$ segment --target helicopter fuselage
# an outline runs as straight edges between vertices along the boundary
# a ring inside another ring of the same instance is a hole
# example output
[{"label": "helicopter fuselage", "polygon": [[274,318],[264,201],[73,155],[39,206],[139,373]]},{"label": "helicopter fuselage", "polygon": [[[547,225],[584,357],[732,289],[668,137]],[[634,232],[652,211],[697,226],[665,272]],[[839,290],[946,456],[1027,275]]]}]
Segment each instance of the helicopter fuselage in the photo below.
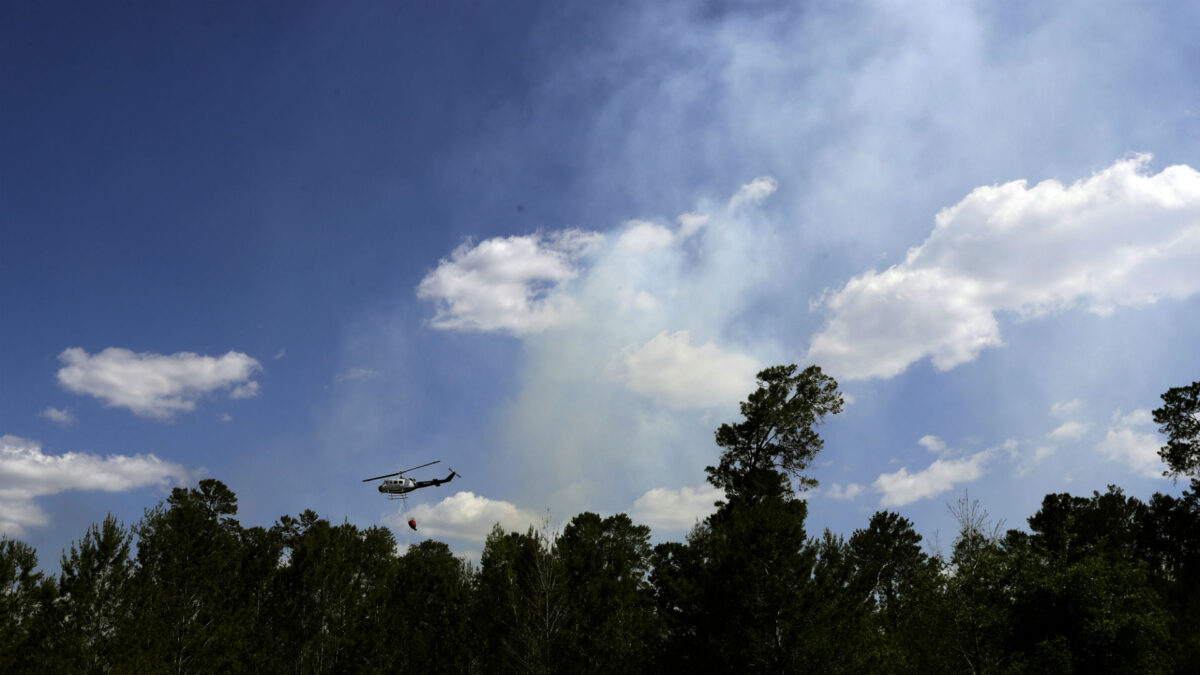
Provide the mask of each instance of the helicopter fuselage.
[{"label": "helicopter fuselage", "polygon": [[392,494],[405,494],[417,488],[416,482],[413,478],[400,477],[396,478],[390,478],[383,481],[378,487],[379,493]]}]

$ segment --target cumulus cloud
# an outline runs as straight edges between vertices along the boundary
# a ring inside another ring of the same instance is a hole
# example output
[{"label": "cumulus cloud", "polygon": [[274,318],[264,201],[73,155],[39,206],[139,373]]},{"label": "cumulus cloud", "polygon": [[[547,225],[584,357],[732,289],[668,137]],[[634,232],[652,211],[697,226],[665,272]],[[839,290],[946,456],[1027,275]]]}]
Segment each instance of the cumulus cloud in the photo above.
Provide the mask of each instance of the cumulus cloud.
[{"label": "cumulus cloud", "polygon": [[683,487],[676,489],[660,487],[649,490],[636,499],[629,515],[635,522],[647,524],[654,530],[681,531],[689,529],[715,511],[714,502],[723,499],[723,491],[705,484],[697,487]]},{"label": "cumulus cloud", "polygon": [[168,355],[148,353],[135,353],[130,350],[110,347],[92,356],[80,348],[67,348],[58,357],[64,365],[57,373],[59,383],[70,391],[95,397],[105,402],[107,406],[126,408],[141,416],[167,420],[177,413],[195,409],[197,400],[206,394],[223,389],[231,389],[231,398],[245,398],[258,395],[258,383],[251,379],[261,368],[259,362],[245,354],[232,351],[220,357],[205,356],[184,352]]},{"label": "cumulus cloud", "polygon": [[1063,417],[1072,414],[1080,409],[1082,402],[1080,399],[1073,399],[1073,400],[1054,403],[1051,408],[1051,414],[1057,417]]},{"label": "cumulus cloud", "polygon": [[1094,176],[1067,186],[1050,179],[1030,188],[1024,180],[977,188],[957,204],[937,213],[934,229],[922,245],[909,250],[903,262],[881,272],[873,270],[854,278],[822,300],[830,315],[827,326],[813,338],[808,356],[845,379],[888,378],[901,373],[916,361],[929,357],[937,370],[947,370],[972,360],[984,349],[1002,344],[997,314],[1006,311],[1026,320],[1078,307],[1106,317],[1117,308],[1152,304],[1163,298],[1187,298],[1200,288],[1200,172],[1179,164],[1152,175],[1147,172],[1150,154],[1119,161]]},{"label": "cumulus cloud", "polygon": [[697,232],[708,222],[708,216],[702,213],[685,213],[678,216],[679,228],[677,234],[677,238],[682,240],[690,237]]},{"label": "cumulus cloud", "polygon": [[473,245],[467,242],[458,247],[421,281],[417,289],[417,297],[437,303],[436,314],[430,323],[434,328],[463,331],[504,332],[516,335],[536,333],[562,322],[569,316],[570,301],[556,294],[564,284],[577,276],[580,260],[605,240],[601,234],[573,229],[544,234],[492,238]]},{"label": "cumulus cloud", "polygon": [[[1147,51],[1147,41],[1163,37],[1163,14],[1114,6],[1084,15],[1068,6],[1003,17],[977,3],[858,3],[850,11],[815,12],[811,3],[775,3],[768,12],[756,3],[719,12],[695,12],[692,3],[635,3],[607,26],[601,50],[584,47],[546,67],[523,128],[461,139],[459,159],[511,168],[511,159],[573,139],[572,156],[585,158],[587,168],[566,182],[574,220],[604,231],[632,216],[660,217],[694,209],[708,216],[683,265],[674,265],[675,245],[638,254],[659,256],[655,265],[631,269],[627,259],[607,256],[596,263],[614,270],[609,280],[582,269],[568,290],[577,299],[590,281],[598,298],[628,299],[627,310],[588,297],[578,308],[597,320],[569,336],[543,333],[522,344],[513,405],[500,413],[505,455],[519,458],[527,496],[604,477],[603,497],[625,488],[617,507],[655,485],[699,483],[698,475],[667,484],[660,469],[712,464],[711,429],[729,417],[680,412],[687,419],[671,428],[669,409],[648,411],[624,385],[596,375],[620,349],[678,329],[772,364],[801,359],[791,347],[823,328],[824,315],[803,316],[803,294],[841,283],[875,265],[882,252],[897,253],[880,270],[929,237],[933,214],[982,185],[1019,176],[1079,178],[1107,165],[1129,145],[1129,129],[1137,129],[1136,147],[1168,149],[1177,129],[1181,87],[1139,87],[1148,71],[1167,83],[1189,75],[1179,49],[1168,40]],[[780,217],[767,232],[727,221],[749,209],[727,210],[731,195],[712,191],[737,186],[764,172],[777,176],[780,187],[770,199]],[[538,193],[543,173],[496,175],[505,181],[481,183],[481,221],[522,194]],[[1052,360],[1048,377],[1066,376],[1061,358]],[[897,369],[922,356],[901,354]],[[881,333],[892,333],[900,323],[887,321]],[[713,194],[711,206],[691,200]],[[995,315],[1007,332],[1009,315]],[[875,415],[876,404],[854,414]]]},{"label": "cumulus cloud", "polygon": [[1014,475],[1019,477],[1027,475],[1035,468],[1058,451],[1057,446],[1051,445],[1037,446],[1033,452],[1028,454],[1017,463],[1014,470]]},{"label": "cumulus cloud", "polygon": [[671,333],[661,332],[641,347],[631,348],[614,358],[612,369],[629,389],[644,397],[660,401],[675,409],[703,408],[739,400],[754,388],[756,374],[760,369],[758,362],[750,356],[723,351],[711,341],[701,345],[693,345],[688,330]]},{"label": "cumulus cloud", "polygon": [[[984,464],[995,454],[993,449],[983,450],[967,456],[956,457],[956,451],[948,447],[938,436],[926,435],[917,442],[930,451],[939,454],[939,458],[922,470],[912,473],[905,466],[895,472],[882,474],[872,483],[872,489],[881,495],[880,505],[885,507],[902,506],[943,493],[962,483],[973,481],[982,475]],[[1016,454],[1017,442],[1009,439],[999,446],[1011,455]]]},{"label": "cumulus cloud", "polygon": [[650,222],[634,220],[627,223],[626,228],[617,241],[616,247],[619,253],[636,254],[667,247],[673,243],[676,237],[675,233],[663,226]]},{"label": "cumulus cloud", "polygon": [[[769,196],[771,181],[758,179],[742,189],[738,209],[727,208],[728,200],[697,199],[694,206],[671,220],[658,214],[638,219],[623,218],[610,232],[587,234],[588,245],[570,247],[578,253],[560,253],[554,242],[571,240],[564,232],[487,240],[511,249],[521,243],[522,253],[502,256],[481,246],[461,246],[421,283],[417,295],[438,304],[432,328],[508,333],[522,340],[521,388],[501,417],[502,441],[525,468],[511,477],[535,492],[557,487],[544,499],[557,511],[612,509],[655,485],[656,477],[688,456],[690,466],[704,466],[695,454],[711,448],[711,430],[697,427],[694,411],[733,403],[754,390],[754,375],[775,345],[739,321],[752,291],[771,276],[763,261],[772,253],[774,225],[759,216],[754,207]],[[488,284],[462,271],[477,258],[471,269],[484,269],[500,281]],[[463,280],[468,293],[450,294],[448,280]],[[610,487],[620,475],[626,495],[616,495]],[[661,405],[646,406],[647,398]]]},{"label": "cumulus cloud", "polygon": [[1140,475],[1148,477],[1162,477],[1165,467],[1158,453],[1163,444],[1153,429],[1152,411],[1141,409],[1123,416],[1119,411],[1113,415],[1113,419],[1104,439],[1096,446],[1096,450],[1112,461],[1123,463]]},{"label": "cumulus cloud", "polygon": [[259,392],[259,383],[256,381],[248,381],[234,387],[230,394],[230,398],[239,399],[252,398],[258,396]]},{"label": "cumulus cloud", "polygon": [[39,413],[39,417],[49,420],[61,426],[69,426],[75,422],[73,413],[67,408],[60,409],[52,407],[47,407]]},{"label": "cumulus cloud", "polygon": [[[450,537],[482,543],[497,522],[506,531],[525,532],[531,525],[537,527],[544,518],[536,512],[519,507],[509,502],[488,499],[468,491],[461,491],[433,505],[421,504],[411,509],[408,514],[418,522],[419,531],[433,537]],[[406,518],[400,512],[385,517],[385,522],[397,529],[407,529]]]},{"label": "cumulus cloud", "polygon": [[71,490],[125,491],[141,487],[157,485],[165,487],[173,483],[181,483],[191,479],[191,473],[181,465],[164,461],[151,454],[102,456],[83,453],[45,454],[39,442],[10,435],[0,436],[0,532],[11,535],[21,535],[27,527],[45,526],[49,518],[36,502],[36,498]]},{"label": "cumulus cloud", "polygon": [[1068,421],[1048,433],[1049,438],[1056,441],[1075,440],[1081,438],[1085,435],[1088,428],[1087,424],[1074,421]]},{"label": "cumulus cloud", "polygon": [[880,506],[889,507],[906,505],[925,498],[932,497],[952,489],[958,484],[973,481],[983,474],[983,465],[988,458],[985,451],[964,458],[956,459],[938,459],[921,471],[909,473],[905,467],[894,473],[882,474],[872,484],[873,489],[881,494]]},{"label": "cumulus cloud", "polygon": [[930,451],[936,453],[942,452],[947,447],[944,441],[938,437],[933,435],[926,435],[918,440],[918,444]]},{"label": "cumulus cloud", "polygon": [[828,488],[823,491],[824,495],[832,499],[846,501],[852,500],[865,491],[865,486],[855,483],[850,483],[843,487],[843,486],[837,483],[832,483]]},{"label": "cumulus cloud", "polygon": [[744,185],[730,198],[729,209],[736,209],[746,205],[758,205],[777,190],[778,184],[776,179],[769,176],[755,178],[749,183]]}]

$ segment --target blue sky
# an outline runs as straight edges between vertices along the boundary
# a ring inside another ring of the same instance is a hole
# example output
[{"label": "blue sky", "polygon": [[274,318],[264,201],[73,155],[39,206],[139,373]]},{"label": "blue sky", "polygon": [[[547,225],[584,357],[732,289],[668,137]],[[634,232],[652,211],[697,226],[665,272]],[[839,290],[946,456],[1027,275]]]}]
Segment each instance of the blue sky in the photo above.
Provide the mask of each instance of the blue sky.
[{"label": "blue sky", "polygon": [[[879,507],[897,510],[945,548],[956,528],[945,507],[968,490],[998,520],[1020,527],[1047,492],[1089,493],[1113,482],[1138,496],[1183,489],[1162,476],[1149,414],[1165,390],[1200,378],[1200,45],[1200,12],[1189,3],[468,3],[233,3],[9,4],[0,9],[0,491],[0,530],[37,546],[44,565],[109,511],[131,524],[175,486],[214,475],[239,494],[243,523],[265,525],[309,507],[331,520],[394,527],[402,546],[431,535],[472,556],[494,521],[519,530],[549,514],[559,524],[579,511],[628,512],[662,539],[679,539],[713,501],[702,470],[717,458],[711,432],[734,417],[761,366],[815,362],[839,379],[851,403],[821,428],[827,445],[812,467],[809,531],[853,532]],[[464,478],[415,494],[404,511],[358,479],[437,459]]]}]

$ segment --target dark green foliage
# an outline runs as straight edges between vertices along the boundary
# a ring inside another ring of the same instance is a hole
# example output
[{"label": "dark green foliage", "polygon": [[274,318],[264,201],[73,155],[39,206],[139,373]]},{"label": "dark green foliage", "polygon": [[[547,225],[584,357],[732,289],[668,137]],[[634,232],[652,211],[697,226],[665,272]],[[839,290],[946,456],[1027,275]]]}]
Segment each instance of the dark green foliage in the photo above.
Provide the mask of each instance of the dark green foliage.
[{"label": "dark green foliage", "polygon": [[134,569],[130,555],[132,534],[110,514],[101,525],[92,525],[85,537],[62,556],[56,619],[64,629],[58,633],[54,654],[57,668],[106,673],[125,650],[122,640],[128,633],[127,627],[131,624],[130,590]]},{"label": "dark green foliage", "polygon": [[867,615],[867,632],[858,637],[860,651],[869,646],[872,660],[866,664],[872,672],[920,673],[942,671],[950,668],[946,660],[947,649],[940,639],[945,636],[937,620],[942,579],[940,561],[925,554],[920,547],[921,538],[908,520],[893,512],[877,512],[871,518],[866,529],[856,530],[849,539],[845,555],[850,571],[849,589],[856,608]]},{"label": "dark green foliage", "polygon": [[977,504],[964,498],[952,510],[961,526],[949,558],[927,555],[911,522],[893,512],[879,512],[846,539],[831,532],[809,539],[805,531],[807,505],[792,488],[815,483],[802,473],[822,446],[815,425],[842,406],[834,382],[816,369],[779,366],[759,373],[759,388],[742,404],[743,420],[717,430],[721,461],[707,475],[725,494],[716,511],[682,541],[650,545],[650,530],[623,515],[578,514],[557,537],[545,531],[506,532],[497,525],[487,539],[476,571],[437,541],[422,541],[399,556],[393,536],[385,528],[333,524],[309,510],[266,529],[238,524],[236,495],[213,478],[173,492],[134,527],[137,549],[131,558],[131,533],[111,517],[92,527],[62,557],[59,578],[42,576],[32,547],[0,537],[0,672],[246,672],[621,673],[658,672],[885,673],[1192,673],[1200,659],[1200,481],[1196,473],[1196,390],[1170,390],[1155,417],[1174,443],[1163,450],[1176,475],[1192,474],[1191,489],[1178,497],[1156,494],[1145,504],[1114,487],[1088,497],[1048,494],[1026,530],[1000,536]]},{"label": "dark green foliage", "polygon": [[497,525],[485,542],[478,579],[475,614],[478,639],[483,648],[480,663],[485,673],[560,673],[565,659],[567,603],[561,566],[548,537],[531,529],[526,534],[506,533]]},{"label": "dark green foliage", "polygon": [[818,554],[805,537],[806,503],[793,497],[783,475],[769,468],[752,469],[749,476],[735,478],[737,492],[689,536],[687,546],[663,545],[656,548],[654,580],[657,604],[673,634],[667,638],[665,667],[678,671],[699,670],[711,672],[798,672],[813,668],[828,656],[824,645],[805,636],[815,625],[811,604],[810,579]]},{"label": "dark green foliage", "polygon": [[252,527],[240,531],[239,571],[236,579],[226,580],[236,589],[246,615],[245,636],[239,643],[241,651],[238,660],[246,670],[257,672],[278,672],[280,668],[281,649],[280,634],[275,621],[274,611],[281,599],[277,593],[276,580],[283,548],[282,539],[277,532],[259,527]]},{"label": "dark green foliage", "polygon": [[557,540],[556,550],[562,569],[567,600],[566,637],[569,671],[579,673],[611,673],[644,672],[649,666],[650,646],[656,638],[657,627],[653,611],[653,600],[647,579],[650,562],[650,528],[633,523],[627,515],[621,514],[602,519],[595,513],[582,513],[573,518]]},{"label": "dark green foliage", "polygon": [[1171,650],[1175,664],[1200,664],[1200,622],[1200,478],[1193,478],[1189,492],[1185,491],[1180,498],[1157,494],[1152,497],[1139,528],[1141,555],[1151,573],[1151,583],[1156,587],[1171,618]]},{"label": "dark green foliage", "polygon": [[[656,645],[657,672],[684,672],[695,660],[691,649],[699,640],[702,592],[704,581],[704,561],[696,548],[677,542],[666,542],[654,547],[651,557],[651,572],[649,578],[653,592],[657,616],[662,626]],[[698,524],[697,529],[705,527]],[[693,532],[693,537],[700,536]]]},{"label": "dark green foliage", "polygon": [[811,672],[850,673],[879,672],[885,665],[883,648],[885,637],[875,624],[868,581],[858,573],[852,552],[844,539],[826,530],[821,539],[810,542],[815,558],[811,576],[798,603],[803,609],[805,624],[799,642],[803,647],[804,659],[795,667]]},{"label": "dark green foliage", "polygon": [[[801,602],[817,553],[808,545],[804,524],[807,514],[807,504],[790,496],[781,481],[775,483],[775,490],[735,495],[707,520],[706,527],[698,528],[688,540],[704,561],[694,652],[722,672],[796,672],[803,669],[807,649],[814,646],[803,638],[807,617]],[[772,482],[760,476],[743,484],[767,487]]]},{"label": "dark green foliage", "polygon": [[30,668],[37,661],[34,652],[46,636],[45,615],[54,593],[53,584],[46,581],[41,573],[36,571],[37,565],[36,551],[25,543],[0,536],[0,672],[14,672]]},{"label": "dark green foliage", "polygon": [[384,670],[392,655],[376,646],[385,644],[385,621],[391,608],[387,601],[394,574],[395,540],[386,528],[372,527],[361,531],[350,523],[334,526],[310,510],[303,512],[298,520],[285,516],[275,528],[286,553],[287,562],[275,575],[274,596],[276,600],[274,622],[281,652],[301,672],[332,672]]},{"label": "dark green foliage", "polygon": [[1009,647],[1013,663],[1027,670],[1069,672],[1165,672],[1169,663],[1169,617],[1153,584],[1150,565],[1141,530],[1148,514],[1146,505],[1111,486],[1106,494],[1094,493],[1090,499],[1061,494],[1046,496],[1040,511],[1029,519],[1032,535],[1010,532],[1006,540],[1010,565],[1016,572]]},{"label": "dark green foliage", "polygon": [[838,652],[829,643],[811,639],[813,628],[829,628],[829,622],[815,621],[814,607],[826,606],[816,599],[811,582],[818,549],[807,541],[804,525],[808,505],[794,496],[789,476],[808,487],[816,482],[801,473],[823,445],[814,428],[829,414],[841,411],[842,401],[835,382],[814,365],[797,374],[797,365],[769,367],[758,374],[758,388],[741,404],[742,422],[721,425],[716,434],[716,444],[723,449],[717,467],[706,467],[709,482],[725,491],[726,502],[689,536],[688,549],[660,548],[655,560],[669,566],[665,573],[654,576],[659,607],[668,614],[667,624],[679,632],[667,639],[667,651],[677,660],[672,667],[720,672],[799,672],[834,663]]},{"label": "dark green foliage", "polygon": [[122,667],[141,671],[161,668],[173,672],[212,672],[232,669],[247,633],[249,617],[237,594],[229,591],[240,569],[240,527],[233,517],[236,513],[236,497],[222,482],[206,478],[194,489],[175,488],[167,501],[168,507],[150,511],[136,529],[138,540],[136,591],[132,597],[132,621],[139,629],[131,632],[130,662]]},{"label": "dark green foliage", "polygon": [[411,548],[397,562],[386,601],[389,617],[385,624],[386,632],[397,645],[395,650],[382,649],[380,655],[391,661],[384,670],[406,671],[415,670],[426,673],[464,673],[470,669],[472,640],[469,611],[471,599],[471,578],[465,563],[454,556],[449,547],[441,542],[426,540]]},{"label": "dark green foliage", "polygon": [[1153,419],[1160,427],[1159,431],[1168,437],[1168,444],[1159,450],[1159,455],[1169,468],[1165,475],[1177,477],[1185,474],[1200,479],[1200,381],[1187,386],[1172,388],[1162,395],[1163,406],[1153,411]]},{"label": "dark green foliage", "polygon": [[952,668],[967,672],[1000,672],[1005,660],[1004,646],[1010,627],[1010,591],[1013,581],[1012,570],[1005,552],[996,539],[981,527],[982,520],[964,521],[954,545],[938,608],[941,628]]},{"label": "dark green foliage", "polygon": [[740,484],[743,477],[777,469],[799,480],[802,486],[815,486],[815,481],[801,473],[821,449],[822,442],[814,429],[826,415],[840,413],[843,403],[834,379],[822,373],[818,366],[810,366],[798,374],[796,365],[770,367],[757,374],[758,389],[740,404],[743,422],[721,425],[715,433],[716,444],[723,449],[718,466],[705,468],[710,482],[715,486],[726,490],[727,494],[756,488]]}]

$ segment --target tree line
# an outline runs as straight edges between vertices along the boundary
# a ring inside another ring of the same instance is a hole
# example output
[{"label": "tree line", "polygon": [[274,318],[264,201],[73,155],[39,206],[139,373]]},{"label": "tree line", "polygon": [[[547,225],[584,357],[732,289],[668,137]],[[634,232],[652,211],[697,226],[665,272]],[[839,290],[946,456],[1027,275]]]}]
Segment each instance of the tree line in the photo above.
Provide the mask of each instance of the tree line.
[{"label": "tree line", "polygon": [[476,567],[455,556],[446,544],[429,539],[400,553],[389,529],[330,523],[310,510],[281,518],[269,528],[240,525],[235,494],[215,478],[178,489],[129,529],[108,516],[63,553],[58,577],[38,573],[36,551],[18,540],[0,539],[0,672],[275,672],[592,673],[686,672],[841,673],[1185,673],[1200,666],[1200,382],[1167,391],[1153,417],[1170,440],[1161,453],[1173,476],[1192,478],[1181,497],[1157,494],[1144,503],[1113,486],[1089,496],[1049,494],[1023,530],[998,531],[978,505],[963,498],[953,509],[961,527],[948,555],[927,553],[911,522],[893,512],[879,511],[849,536],[806,533],[805,471],[822,446],[817,426],[843,406],[836,382],[816,367],[776,366],[758,373],[758,388],[741,405],[742,418],[715,431],[721,459],[706,474],[725,496],[683,541],[651,545],[649,528],[624,515],[577,514],[560,532],[492,530]]}]

